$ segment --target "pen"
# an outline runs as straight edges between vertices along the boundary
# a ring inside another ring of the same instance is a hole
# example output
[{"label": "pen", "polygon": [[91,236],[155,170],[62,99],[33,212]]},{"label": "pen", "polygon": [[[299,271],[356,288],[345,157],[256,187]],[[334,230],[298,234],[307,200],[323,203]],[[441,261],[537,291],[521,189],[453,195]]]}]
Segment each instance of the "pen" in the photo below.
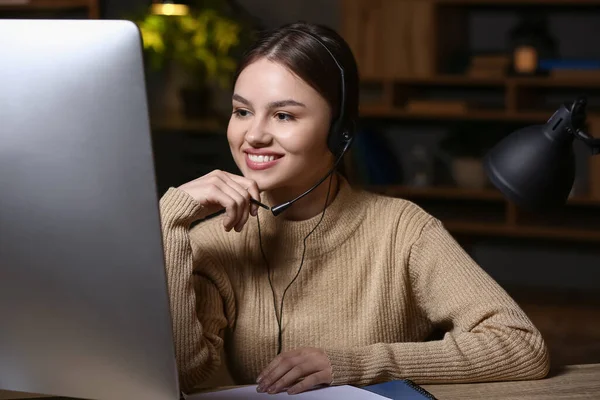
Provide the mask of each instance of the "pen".
[{"label": "pen", "polygon": [[270,208],[266,205],[251,197],[250,202],[259,206],[267,210],[270,210]]}]

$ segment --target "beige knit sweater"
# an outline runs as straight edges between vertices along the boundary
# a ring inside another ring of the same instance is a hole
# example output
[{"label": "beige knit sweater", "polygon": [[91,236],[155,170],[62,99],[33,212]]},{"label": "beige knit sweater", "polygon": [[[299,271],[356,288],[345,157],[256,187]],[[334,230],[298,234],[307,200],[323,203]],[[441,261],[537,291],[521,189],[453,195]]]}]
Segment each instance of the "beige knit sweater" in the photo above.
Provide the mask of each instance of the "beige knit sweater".
[{"label": "beige knit sweater", "polygon": [[[323,221],[308,240],[304,265],[298,278],[286,293],[283,316],[283,351],[301,347],[324,348],[333,367],[334,384],[364,385],[391,379],[408,378],[420,383],[533,379],[545,377],[549,369],[549,356],[542,337],[524,313],[502,288],[471,259],[437,220],[409,201],[357,191],[341,178],[339,193],[326,211]],[[256,217],[251,217],[241,233],[224,231],[221,217],[206,220],[190,229],[201,207],[185,192],[171,187],[161,200],[164,240],[178,364],[182,389],[187,390],[209,378],[218,367],[223,346],[230,375],[239,384],[253,383],[260,372],[276,356],[278,328],[266,266],[260,251]],[[260,208],[259,215],[264,249],[270,265],[278,306],[283,291],[298,270],[304,237],[320,219],[320,214],[306,221],[288,221]],[[443,334],[430,341],[432,333],[439,331]]]}]

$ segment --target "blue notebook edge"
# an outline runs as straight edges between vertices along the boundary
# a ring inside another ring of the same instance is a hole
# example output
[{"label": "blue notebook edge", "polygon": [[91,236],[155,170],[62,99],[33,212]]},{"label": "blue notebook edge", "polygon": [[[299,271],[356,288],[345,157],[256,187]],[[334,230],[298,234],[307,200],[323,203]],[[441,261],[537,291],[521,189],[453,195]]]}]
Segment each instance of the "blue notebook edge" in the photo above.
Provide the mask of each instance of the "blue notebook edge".
[{"label": "blue notebook edge", "polygon": [[437,400],[434,396],[423,388],[408,379],[403,379],[399,380],[396,380],[360,387],[362,389],[388,398],[392,400]]}]

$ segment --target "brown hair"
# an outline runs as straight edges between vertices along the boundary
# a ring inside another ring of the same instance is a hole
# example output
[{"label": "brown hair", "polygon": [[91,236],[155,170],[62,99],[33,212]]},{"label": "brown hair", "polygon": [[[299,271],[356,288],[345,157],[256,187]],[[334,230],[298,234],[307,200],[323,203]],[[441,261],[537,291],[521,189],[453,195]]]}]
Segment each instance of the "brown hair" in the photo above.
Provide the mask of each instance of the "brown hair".
[{"label": "brown hair", "polygon": [[238,67],[234,81],[235,82],[242,71],[250,64],[261,58],[265,58],[283,65],[303,80],[321,94],[331,107],[333,121],[339,116],[341,99],[341,81],[340,70],[326,49],[311,36],[297,31],[309,32],[318,37],[327,47],[344,70],[346,103],[345,104],[345,120],[346,124],[355,122],[358,117],[359,93],[359,81],[357,64],[351,49],[343,38],[332,29],[325,26],[302,22],[287,24],[274,30],[263,32],[260,37],[245,54]]}]

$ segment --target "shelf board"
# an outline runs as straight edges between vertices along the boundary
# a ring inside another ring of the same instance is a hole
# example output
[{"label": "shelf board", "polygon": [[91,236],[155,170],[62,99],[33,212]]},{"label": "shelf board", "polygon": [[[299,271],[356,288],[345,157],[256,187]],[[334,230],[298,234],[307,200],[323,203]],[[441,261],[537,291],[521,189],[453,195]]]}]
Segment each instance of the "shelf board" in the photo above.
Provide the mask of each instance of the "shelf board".
[{"label": "shelf board", "polygon": [[18,1],[12,0],[4,1],[0,0],[0,10],[42,10],[62,9],[85,8],[90,8],[90,0],[38,0]]},{"label": "shelf board", "polygon": [[556,88],[572,87],[576,88],[599,89],[600,87],[600,79],[591,79],[588,77],[584,76],[580,78],[546,77],[514,77],[506,79],[507,83],[523,87],[533,87]]},{"label": "shelf board", "polygon": [[513,5],[537,5],[544,6],[549,5],[572,6],[595,6],[600,5],[600,0],[432,0],[434,4],[449,5],[488,5],[492,6]]},{"label": "shelf board", "polygon": [[538,77],[534,76],[530,77],[520,77],[512,76],[492,78],[474,77],[463,74],[441,74],[427,77],[421,76],[402,76],[390,78],[379,78],[371,77],[363,79],[361,83],[376,83],[414,85],[433,86],[476,86],[509,86],[561,88],[565,87],[600,88],[600,79],[591,79],[588,77],[575,78],[553,77]]},{"label": "shelf board", "polygon": [[588,242],[600,242],[600,230],[588,230],[545,227],[540,227],[517,225],[490,224],[455,221],[444,221],[444,225],[450,232],[460,234],[521,238],[538,238],[547,239],[570,240]]},{"label": "shelf board", "polygon": [[593,206],[600,206],[600,198],[589,197],[589,196],[578,195],[576,196],[570,197],[567,201],[567,205],[572,205]]},{"label": "shelf board", "polygon": [[432,86],[439,85],[464,86],[503,86],[507,84],[507,79],[503,77],[493,78],[470,77],[466,75],[458,74],[447,75],[442,74],[428,77],[424,76],[401,76],[390,78],[366,78],[362,80],[365,83],[376,83],[380,82],[385,83]]},{"label": "shelf board", "polygon": [[[369,191],[389,196],[411,199],[439,199],[462,200],[485,201],[509,202],[500,191],[494,188],[476,189],[462,188],[451,186],[414,187],[403,185],[368,185],[363,188]],[[600,207],[600,199],[582,195],[569,197],[565,206],[585,206]]]},{"label": "shelf board", "polygon": [[430,112],[414,112],[399,108],[393,108],[382,105],[372,105],[364,104],[360,106],[360,117],[374,117],[404,119],[412,119],[416,120],[421,119],[458,120],[500,121],[521,122],[544,123],[552,116],[552,112],[509,112],[502,110],[470,110],[461,113],[449,112]]},{"label": "shelf board", "polygon": [[371,186],[367,187],[368,190],[374,192],[394,197],[413,198],[453,199],[468,200],[499,201],[505,201],[503,195],[498,191],[494,189],[467,189],[449,186],[421,187],[414,187],[398,185]]}]

